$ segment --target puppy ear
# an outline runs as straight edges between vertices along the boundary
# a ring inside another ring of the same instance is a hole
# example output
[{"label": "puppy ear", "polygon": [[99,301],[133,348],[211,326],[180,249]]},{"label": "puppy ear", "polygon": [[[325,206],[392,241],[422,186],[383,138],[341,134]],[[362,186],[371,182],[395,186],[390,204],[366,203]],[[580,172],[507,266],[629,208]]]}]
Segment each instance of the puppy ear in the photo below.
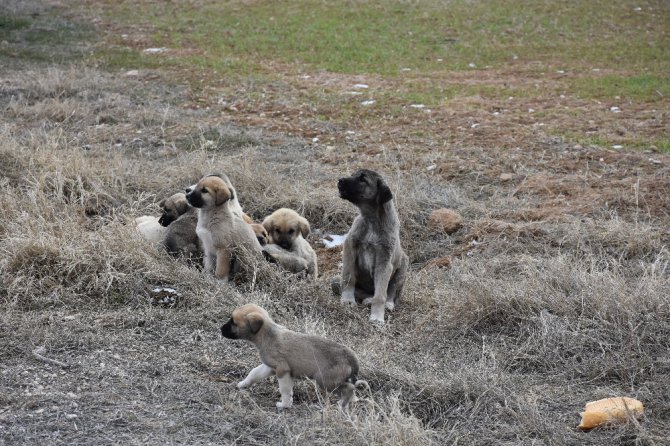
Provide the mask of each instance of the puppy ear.
[{"label": "puppy ear", "polygon": [[263,220],[262,225],[268,233],[271,231],[272,227],[272,218],[270,215]]},{"label": "puppy ear", "polygon": [[220,187],[216,189],[215,194],[215,206],[219,206],[223,204],[232,198],[232,194],[230,190],[226,187],[224,186],[225,187]]},{"label": "puppy ear", "polygon": [[166,199],[162,199],[158,204],[158,205],[161,209],[165,209],[164,208],[165,205]]},{"label": "puppy ear", "polygon": [[382,179],[378,179],[377,184],[377,203],[381,204],[385,203],[391,200],[393,197],[392,193],[389,187],[385,183]]},{"label": "puppy ear", "polygon": [[247,322],[252,333],[255,334],[259,331],[262,326],[264,322],[263,316],[257,312],[253,312],[246,315]]},{"label": "puppy ear", "polygon": [[299,223],[300,230],[303,237],[304,238],[306,238],[310,232],[310,225],[308,221],[303,217],[299,217],[298,221]]}]

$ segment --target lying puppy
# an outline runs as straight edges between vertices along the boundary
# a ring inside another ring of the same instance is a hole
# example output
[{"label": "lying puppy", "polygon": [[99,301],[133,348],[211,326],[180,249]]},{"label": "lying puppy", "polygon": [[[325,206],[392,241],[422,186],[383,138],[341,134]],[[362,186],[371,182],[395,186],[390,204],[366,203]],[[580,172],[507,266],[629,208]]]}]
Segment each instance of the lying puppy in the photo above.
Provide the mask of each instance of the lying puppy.
[{"label": "lying puppy", "polygon": [[244,389],[273,374],[277,375],[282,400],[276,403],[277,408],[291,408],[293,400],[293,378],[309,378],[315,380],[321,388],[328,391],[339,390],[341,397],[340,404],[345,408],[351,403],[356,401],[355,388],[361,386],[369,387],[365,381],[357,380],[359,365],[354,353],[347,347],[321,337],[294,332],[275,323],[265,309],[253,304],[248,304],[234,309],[231,319],[221,327],[222,334],[225,338],[247,340],[258,348],[261,358],[262,364],[251,370],[245,379],[237,384],[238,389]]},{"label": "lying puppy", "polygon": [[293,210],[282,207],[264,219],[263,224],[269,235],[269,244],[263,248],[264,254],[271,260],[279,264],[283,269],[295,273],[304,271],[314,279],[318,275],[317,258],[315,251],[305,239],[310,231],[310,225],[306,219]]},{"label": "lying puppy", "polygon": [[159,218],[152,216],[142,216],[135,219],[136,228],[143,237],[144,239],[153,244],[158,244],[162,241],[165,234],[165,229],[159,222]]},{"label": "lying puppy", "polygon": [[186,196],[189,203],[194,207],[198,208],[198,219],[196,232],[201,241],[204,253],[204,268],[206,272],[213,272],[216,277],[222,279],[229,279],[233,262],[245,273],[249,272],[256,257],[260,257],[261,247],[251,227],[241,217],[242,212],[236,197],[235,191],[226,175],[210,175],[204,177],[194,186],[189,189]]},{"label": "lying puppy", "polygon": [[360,211],[346,237],[343,247],[342,294],[341,299],[343,303],[354,304],[358,298],[371,305],[370,320],[384,323],[384,309],[393,310],[401,294],[409,264],[408,258],[401,247],[399,233],[399,218],[392,199],[392,193],[380,175],[373,171],[361,169],[349,177],[339,179],[338,186],[340,197],[356,205]]}]

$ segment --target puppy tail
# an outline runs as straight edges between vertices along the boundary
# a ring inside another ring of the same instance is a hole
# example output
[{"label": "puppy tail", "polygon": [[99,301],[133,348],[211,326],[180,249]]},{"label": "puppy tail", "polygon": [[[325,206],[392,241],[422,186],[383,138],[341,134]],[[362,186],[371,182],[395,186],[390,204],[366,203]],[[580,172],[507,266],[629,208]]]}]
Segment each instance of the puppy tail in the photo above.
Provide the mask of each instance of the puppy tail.
[{"label": "puppy tail", "polygon": [[367,381],[363,380],[357,380],[354,384],[355,388],[360,390],[364,390],[368,392],[370,391],[370,387]]}]

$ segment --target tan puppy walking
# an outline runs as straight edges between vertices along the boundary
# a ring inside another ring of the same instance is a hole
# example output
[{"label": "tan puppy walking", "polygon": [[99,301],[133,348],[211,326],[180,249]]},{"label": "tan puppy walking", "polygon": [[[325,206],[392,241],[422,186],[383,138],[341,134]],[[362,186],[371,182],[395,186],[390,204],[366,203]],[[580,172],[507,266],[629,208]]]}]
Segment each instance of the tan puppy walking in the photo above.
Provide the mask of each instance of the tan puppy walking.
[{"label": "tan puppy walking", "polygon": [[251,370],[245,379],[237,384],[238,389],[244,389],[274,374],[278,378],[281,400],[275,404],[279,408],[291,408],[293,401],[293,380],[301,378],[313,379],[321,388],[328,391],[339,390],[341,398],[339,403],[345,408],[356,400],[355,389],[360,386],[369,387],[365,381],[357,380],[359,368],[358,361],[353,352],[345,346],[321,337],[294,332],[274,322],[266,310],[254,304],[248,304],[235,309],[230,320],[220,328],[225,338],[246,340],[254,344],[260,352],[262,364]]}]

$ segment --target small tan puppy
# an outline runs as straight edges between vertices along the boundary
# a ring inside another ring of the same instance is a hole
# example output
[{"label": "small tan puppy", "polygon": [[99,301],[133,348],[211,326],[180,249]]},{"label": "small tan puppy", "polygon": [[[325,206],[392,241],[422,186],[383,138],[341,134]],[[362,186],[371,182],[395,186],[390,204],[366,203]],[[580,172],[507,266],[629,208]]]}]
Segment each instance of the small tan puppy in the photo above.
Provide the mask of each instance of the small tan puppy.
[{"label": "small tan puppy", "polygon": [[274,322],[265,309],[253,304],[248,304],[234,309],[231,319],[221,327],[222,335],[227,338],[245,340],[255,345],[259,351],[262,364],[251,370],[245,379],[237,384],[238,389],[244,389],[273,374],[277,376],[282,400],[276,403],[277,408],[291,408],[293,400],[293,379],[306,378],[312,379],[323,389],[328,391],[339,390],[341,398],[339,403],[345,408],[351,403],[356,401],[355,389],[360,386],[369,387],[365,381],[357,380],[359,368],[358,361],[353,352],[345,346],[321,337],[294,332]]},{"label": "small tan puppy", "polygon": [[[241,218],[241,209],[237,200],[235,191],[227,177],[223,175],[211,175],[203,177],[195,186],[190,188],[186,196],[189,203],[194,207],[198,208],[198,219],[196,232],[201,241],[204,253],[204,268],[206,272],[213,272],[216,278],[229,279],[231,274],[231,269],[236,270],[238,266],[243,273],[249,272],[256,257],[260,257],[261,247],[251,227]],[[232,262],[236,264],[232,269]]]},{"label": "small tan puppy", "polygon": [[277,262],[282,268],[293,273],[298,273],[304,271],[312,278],[316,278],[318,273],[317,258],[315,251],[305,239],[310,231],[310,226],[308,221],[293,210],[286,208],[280,208],[264,219],[263,224],[269,235],[269,243],[263,247],[264,254],[272,261]]}]

